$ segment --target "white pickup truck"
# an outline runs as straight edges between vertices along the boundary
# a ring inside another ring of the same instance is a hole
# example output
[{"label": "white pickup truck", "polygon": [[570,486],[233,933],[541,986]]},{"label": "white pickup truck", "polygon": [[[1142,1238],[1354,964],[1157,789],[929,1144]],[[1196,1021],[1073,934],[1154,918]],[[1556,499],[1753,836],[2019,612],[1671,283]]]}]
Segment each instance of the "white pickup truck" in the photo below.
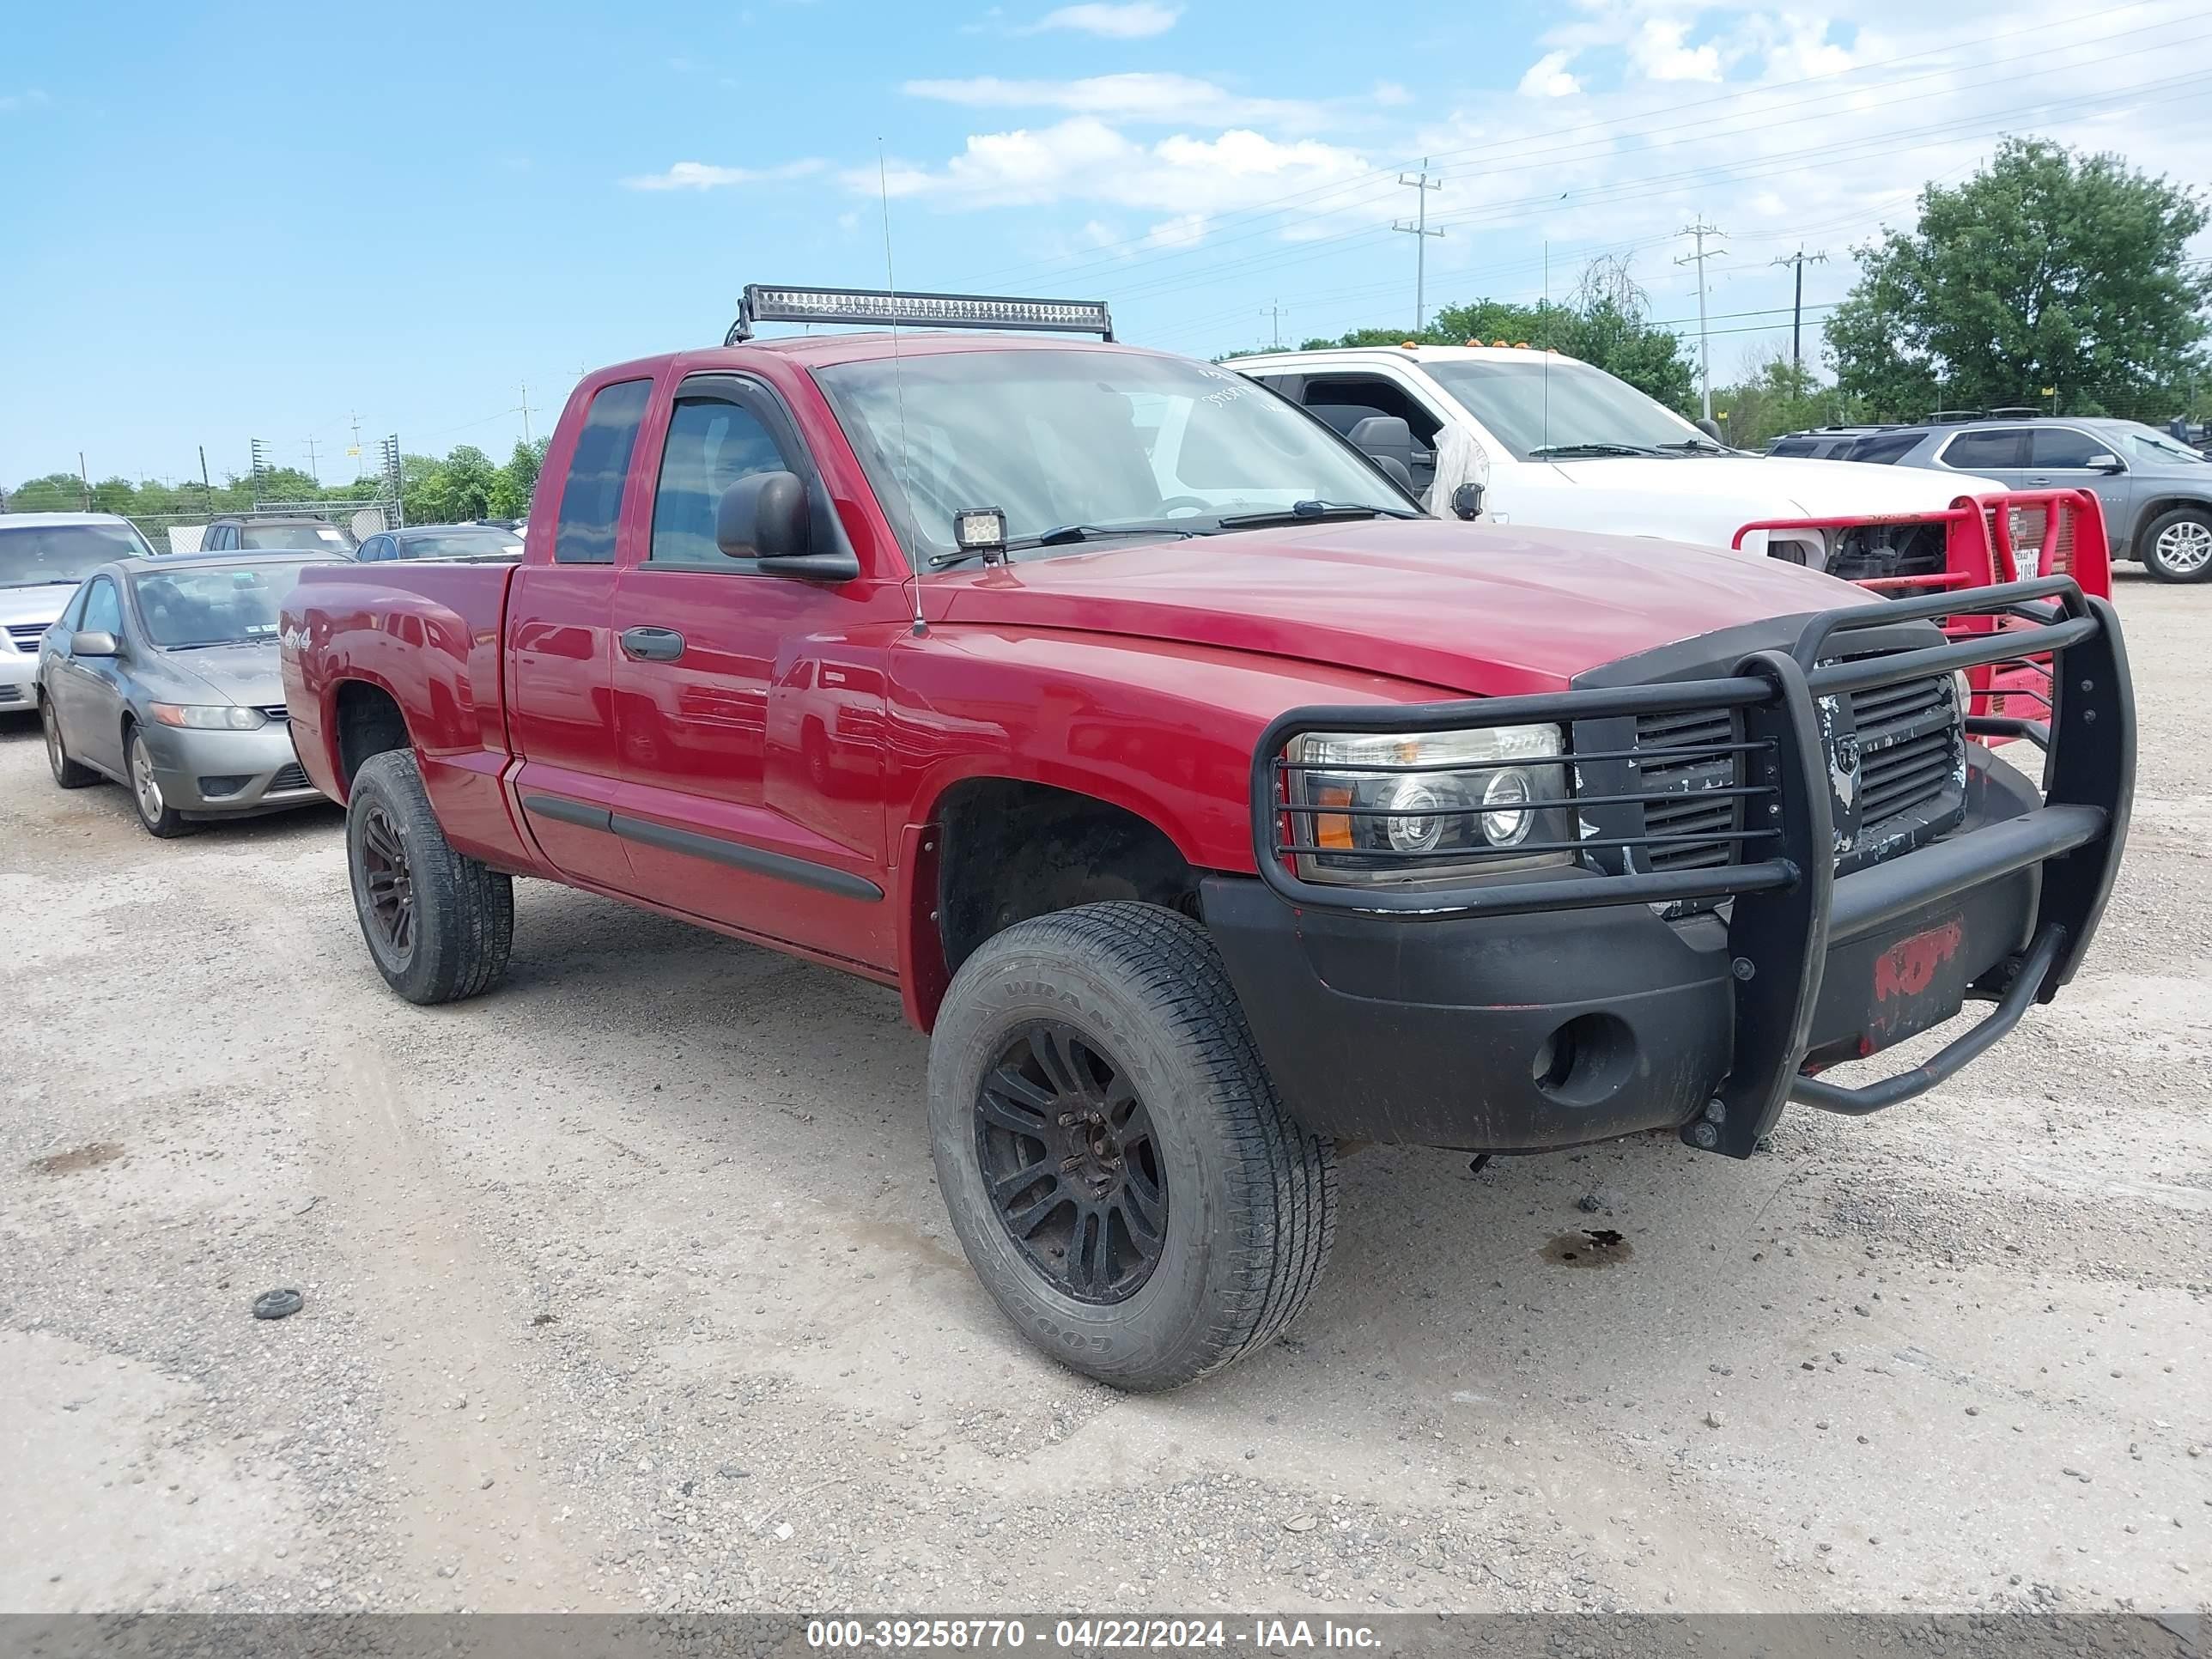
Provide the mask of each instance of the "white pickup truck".
[{"label": "white pickup truck", "polygon": [[[1405,422],[1411,448],[1396,455],[1434,512],[1449,512],[1455,487],[1469,482],[1483,485],[1482,516],[1494,522],[1604,532],[1725,548],[1744,526],[1764,520],[1941,511],[1959,496],[2004,489],[1993,479],[1840,461],[1761,458],[1723,446],[1643,392],[1600,368],[1557,353],[1521,347],[1409,345],[1267,354],[1237,359],[1229,366],[1301,404],[1373,454],[1389,453],[1396,419]],[[1823,549],[1769,544],[1766,532],[1753,532],[1744,546],[1822,568]]]}]

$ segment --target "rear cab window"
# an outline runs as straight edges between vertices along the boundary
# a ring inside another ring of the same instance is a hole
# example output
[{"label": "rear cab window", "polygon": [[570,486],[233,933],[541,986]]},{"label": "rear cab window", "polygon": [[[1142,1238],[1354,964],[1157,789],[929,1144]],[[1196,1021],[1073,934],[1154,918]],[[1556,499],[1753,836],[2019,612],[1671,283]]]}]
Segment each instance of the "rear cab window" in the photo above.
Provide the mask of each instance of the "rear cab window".
[{"label": "rear cab window", "polygon": [[2021,469],[2026,465],[2029,429],[2022,428],[1963,432],[1949,440],[1938,458],[1945,466],[1965,471]]},{"label": "rear cab window", "polygon": [[626,479],[652,390],[650,379],[617,382],[600,388],[590,403],[563,483],[556,528],[554,558],[556,563],[612,564]]}]

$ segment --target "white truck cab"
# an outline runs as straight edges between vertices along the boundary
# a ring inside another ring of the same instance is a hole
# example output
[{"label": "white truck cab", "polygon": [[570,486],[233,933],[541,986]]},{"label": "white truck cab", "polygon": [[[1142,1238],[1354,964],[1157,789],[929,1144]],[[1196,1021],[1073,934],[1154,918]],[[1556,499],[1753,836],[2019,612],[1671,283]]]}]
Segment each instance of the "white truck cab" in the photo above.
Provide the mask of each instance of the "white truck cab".
[{"label": "white truck cab", "polygon": [[[1726,548],[1744,525],[1772,519],[1939,511],[1960,496],[2002,489],[1994,479],[1850,462],[1763,458],[1723,446],[1642,392],[1596,367],[1555,352],[1527,347],[1407,345],[1260,354],[1226,365],[1297,402],[1347,436],[1360,422],[1379,416],[1404,419],[1413,440],[1407,470],[1433,512],[1448,513],[1454,488],[1468,481],[1483,485],[1483,516],[1494,522],[1589,531]],[[1745,538],[1746,550],[1776,553],[1820,568],[1820,549],[1770,547],[1764,532]]]}]

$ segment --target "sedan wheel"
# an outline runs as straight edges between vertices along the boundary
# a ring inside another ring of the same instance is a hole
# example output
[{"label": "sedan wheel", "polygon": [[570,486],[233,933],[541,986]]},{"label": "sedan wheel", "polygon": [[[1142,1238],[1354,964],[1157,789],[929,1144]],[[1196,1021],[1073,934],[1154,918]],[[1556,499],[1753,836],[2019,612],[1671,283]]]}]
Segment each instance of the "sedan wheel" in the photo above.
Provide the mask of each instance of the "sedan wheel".
[{"label": "sedan wheel", "polygon": [[172,838],[189,833],[192,826],[168,805],[162,792],[142,732],[134,728],[128,736],[127,756],[131,789],[142,824],[151,834],[161,838]]}]

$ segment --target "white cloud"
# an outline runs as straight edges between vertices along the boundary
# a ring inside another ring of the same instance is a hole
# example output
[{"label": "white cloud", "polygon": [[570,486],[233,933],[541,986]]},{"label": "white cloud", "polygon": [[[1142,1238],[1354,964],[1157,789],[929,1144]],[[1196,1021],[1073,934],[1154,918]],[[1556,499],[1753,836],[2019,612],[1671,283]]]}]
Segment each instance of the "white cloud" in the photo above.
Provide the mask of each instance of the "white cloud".
[{"label": "white cloud", "polygon": [[1188,213],[1152,226],[1145,239],[1149,245],[1158,247],[1184,247],[1195,246],[1203,240],[1208,222],[1205,214]]},{"label": "white cloud", "polygon": [[1133,40],[1158,36],[1173,28],[1181,15],[1181,8],[1163,6],[1152,0],[1128,0],[1128,3],[1091,3],[1060,7],[1018,33],[1033,33],[1054,30],[1069,30],[1113,40]]},{"label": "white cloud", "polygon": [[902,89],[908,95],[974,108],[1052,109],[1117,120],[1215,125],[1263,121],[1307,126],[1319,122],[1320,112],[1311,105],[1297,101],[1242,96],[1206,80],[1173,72],[1126,72],[1065,81],[1005,79],[994,76],[907,82]]},{"label": "white cloud", "polygon": [[1401,84],[1383,79],[1376,82],[1372,89],[1371,96],[1376,103],[1385,107],[1399,107],[1411,103],[1414,98],[1413,93]]},{"label": "white cloud", "polygon": [[799,178],[822,171],[827,164],[819,159],[805,159],[765,168],[732,167],[689,161],[675,162],[663,173],[625,178],[621,182],[625,188],[642,191],[700,191]]},{"label": "white cloud", "polygon": [[[1079,116],[1049,126],[969,136],[962,152],[935,167],[900,162],[890,170],[887,182],[892,194],[928,199],[952,208],[1035,205],[1075,199],[1179,216],[1214,214],[1310,187],[1358,179],[1371,171],[1369,161],[1353,150],[1314,140],[1280,141],[1249,129],[1231,129],[1211,139],[1177,134],[1150,144],[1136,142],[1096,117]],[[874,168],[854,168],[843,176],[848,190],[872,194],[878,185]]]},{"label": "white cloud", "polygon": [[1549,52],[1540,58],[1521,78],[1517,89],[1522,94],[1533,97],[1554,98],[1571,96],[1583,90],[1580,80],[1566,70],[1574,55],[1571,51],[1560,50]]},{"label": "white cloud", "polygon": [[1690,25],[1672,18],[1647,18],[1627,46],[1631,67],[1647,79],[1663,82],[1690,81],[1718,82],[1723,77],[1719,49],[1711,42],[1693,48],[1684,46]]},{"label": "white cloud", "polygon": [[52,101],[43,90],[34,88],[18,94],[0,94],[0,113],[10,113],[45,106]]}]

